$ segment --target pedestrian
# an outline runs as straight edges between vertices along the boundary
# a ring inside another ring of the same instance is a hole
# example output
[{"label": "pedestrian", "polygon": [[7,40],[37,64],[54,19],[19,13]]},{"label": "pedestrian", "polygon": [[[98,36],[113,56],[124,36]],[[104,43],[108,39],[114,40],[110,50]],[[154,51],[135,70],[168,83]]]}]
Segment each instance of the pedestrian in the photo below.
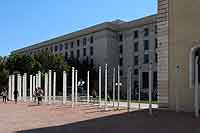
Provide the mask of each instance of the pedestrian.
[{"label": "pedestrian", "polygon": [[34,100],[35,104],[37,99],[37,94],[38,88],[36,88],[33,93]]},{"label": "pedestrian", "polygon": [[7,89],[5,87],[3,91],[1,94],[3,97],[3,103],[6,103],[7,101]]},{"label": "pedestrian", "polygon": [[96,91],[97,90],[93,89],[92,94],[94,102],[95,103],[97,95]]},{"label": "pedestrian", "polygon": [[18,95],[18,90],[14,90],[14,94],[15,104],[17,104],[17,100],[19,93]]},{"label": "pedestrian", "polygon": [[40,102],[42,102],[43,90],[42,88],[38,88],[37,96],[38,100],[38,104],[39,106]]}]

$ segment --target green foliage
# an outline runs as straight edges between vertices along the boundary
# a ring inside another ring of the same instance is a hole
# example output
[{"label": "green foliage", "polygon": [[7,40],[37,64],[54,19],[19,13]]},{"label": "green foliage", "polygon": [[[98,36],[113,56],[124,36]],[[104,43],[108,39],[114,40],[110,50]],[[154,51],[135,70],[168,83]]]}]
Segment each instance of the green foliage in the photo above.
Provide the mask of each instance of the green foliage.
[{"label": "green foliage", "polygon": [[7,85],[8,77],[9,74],[6,68],[6,57],[0,57],[0,86],[1,88],[0,89],[2,89]]}]

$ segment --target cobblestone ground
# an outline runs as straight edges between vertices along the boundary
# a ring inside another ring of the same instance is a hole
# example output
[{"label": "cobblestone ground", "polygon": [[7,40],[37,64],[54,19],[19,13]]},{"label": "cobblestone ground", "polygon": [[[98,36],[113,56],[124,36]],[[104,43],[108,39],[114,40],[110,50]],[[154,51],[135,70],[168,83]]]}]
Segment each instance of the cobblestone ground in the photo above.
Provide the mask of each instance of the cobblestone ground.
[{"label": "cobblestone ground", "polygon": [[180,132],[183,133],[200,133],[200,119],[195,119],[191,113],[178,113],[166,111],[153,110],[153,116],[149,116],[148,111],[134,111],[130,113],[127,113],[127,110],[123,109],[119,111],[114,110],[110,108],[108,111],[104,111],[104,109],[100,109],[96,106],[92,105],[79,105],[72,109],[70,105],[44,105],[38,106],[34,104],[20,103],[16,104],[12,103],[4,104],[0,101],[0,133],[8,133],[12,132],[27,133],[63,133],[124,133],[176,133]]}]

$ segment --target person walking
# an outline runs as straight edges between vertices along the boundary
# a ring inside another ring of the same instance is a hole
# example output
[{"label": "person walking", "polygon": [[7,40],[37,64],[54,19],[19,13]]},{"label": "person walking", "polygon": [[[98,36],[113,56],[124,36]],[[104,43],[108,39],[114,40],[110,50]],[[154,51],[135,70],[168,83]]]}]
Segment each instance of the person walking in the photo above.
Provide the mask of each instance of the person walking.
[{"label": "person walking", "polygon": [[19,93],[18,95],[18,90],[14,90],[14,96],[15,104],[17,104],[17,100]]},{"label": "person walking", "polygon": [[33,93],[34,101],[36,104],[37,97],[38,89],[37,87]]},{"label": "person walking", "polygon": [[39,106],[40,102],[42,102],[43,90],[42,88],[38,88],[37,96],[38,100],[38,104]]},{"label": "person walking", "polygon": [[3,97],[3,103],[6,103],[7,101],[7,89],[5,87],[3,91],[1,94]]}]

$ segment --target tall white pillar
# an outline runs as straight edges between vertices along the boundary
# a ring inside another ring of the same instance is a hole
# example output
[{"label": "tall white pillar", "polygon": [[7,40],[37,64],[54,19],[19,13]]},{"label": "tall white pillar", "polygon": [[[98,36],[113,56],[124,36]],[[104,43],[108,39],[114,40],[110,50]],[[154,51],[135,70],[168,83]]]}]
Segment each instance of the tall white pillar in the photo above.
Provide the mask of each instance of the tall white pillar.
[{"label": "tall white pillar", "polygon": [[74,77],[74,67],[72,67],[72,107],[74,107],[74,80],[75,82]]},{"label": "tall white pillar", "polygon": [[12,100],[14,100],[14,96],[15,84],[15,75],[12,75]]},{"label": "tall white pillar", "polygon": [[149,114],[152,115],[152,63],[150,63],[149,70]]},{"label": "tall white pillar", "polygon": [[107,83],[107,63],[105,66],[105,109],[107,109],[107,86],[108,88]]},{"label": "tall white pillar", "polygon": [[53,102],[55,105],[56,99],[56,72],[54,72],[53,75]]},{"label": "tall white pillar", "polygon": [[45,99],[44,100],[46,104],[48,100],[48,73],[45,73],[45,89],[44,87],[45,91],[44,94],[45,92]]},{"label": "tall white pillar", "polygon": [[66,75],[66,71],[63,71],[63,104],[67,103],[66,102],[66,81],[67,83]]},{"label": "tall white pillar", "polygon": [[37,73],[36,75],[36,88],[40,87],[39,86],[39,77]]},{"label": "tall white pillar", "polygon": [[17,80],[18,86],[18,90],[17,88],[19,95],[19,100],[22,100],[21,90],[22,88],[22,81],[20,73],[19,75],[18,73],[17,78],[18,82]]},{"label": "tall white pillar", "polygon": [[49,78],[48,76],[49,80],[49,104],[51,104],[51,101],[52,97],[51,99],[52,93],[52,72],[53,71],[49,70]]},{"label": "tall white pillar", "polygon": [[24,94],[25,92],[24,96],[24,100],[26,103],[27,97],[27,73],[25,73],[24,76]]},{"label": "tall white pillar", "polygon": [[118,105],[117,109],[119,110],[120,102],[120,67],[118,65],[118,81],[117,85],[118,93]]},{"label": "tall white pillar", "polygon": [[115,107],[115,67],[113,70],[113,107]]},{"label": "tall white pillar", "polygon": [[141,67],[139,68],[138,77],[138,98],[139,110],[140,110],[141,106],[140,108],[141,104],[140,106],[141,98]]},{"label": "tall white pillar", "polygon": [[[33,76],[33,92],[35,96],[36,84],[36,76]],[[34,98],[35,100],[35,97]]]},{"label": "tall white pillar", "polygon": [[195,89],[194,94],[195,100],[194,98],[195,104],[195,117],[198,118],[199,116],[199,97],[198,93],[200,92],[198,92],[199,86],[199,79],[198,74],[199,76],[198,63],[199,57],[197,56],[195,60]]},{"label": "tall white pillar", "polygon": [[101,108],[101,67],[99,67],[99,105]]},{"label": "tall white pillar", "polygon": [[8,99],[11,100],[12,98],[12,77],[13,76],[9,75],[9,80],[8,93]]},{"label": "tall white pillar", "polygon": [[78,72],[79,71],[75,70],[75,102],[77,105],[78,97]]},{"label": "tall white pillar", "polygon": [[32,90],[33,86],[33,77],[34,76],[30,75],[30,102],[32,102],[32,98],[33,92]]},{"label": "tall white pillar", "polygon": [[24,102],[25,100],[25,75],[23,73],[22,82],[22,89],[23,95],[22,93],[23,98],[22,98]]},{"label": "tall white pillar", "polygon": [[127,93],[128,107],[128,112],[130,112],[130,108],[131,98],[131,67],[128,67],[128,71],[127,78],[128,76],[127,81],[127,86],[128,90],[127,88]]},{"label": "tall white pillar", "polygon": [[87,74],[87,103],[91,102],[90,101],[90,93],[89,95],[90,89],[89,83],[90,77],[90,71],[88,71]]},{"label": "tall white pillar", "polygon": [[39,70],[38,75],[38,87],[42,88],[41,87],[41,72]]}]

